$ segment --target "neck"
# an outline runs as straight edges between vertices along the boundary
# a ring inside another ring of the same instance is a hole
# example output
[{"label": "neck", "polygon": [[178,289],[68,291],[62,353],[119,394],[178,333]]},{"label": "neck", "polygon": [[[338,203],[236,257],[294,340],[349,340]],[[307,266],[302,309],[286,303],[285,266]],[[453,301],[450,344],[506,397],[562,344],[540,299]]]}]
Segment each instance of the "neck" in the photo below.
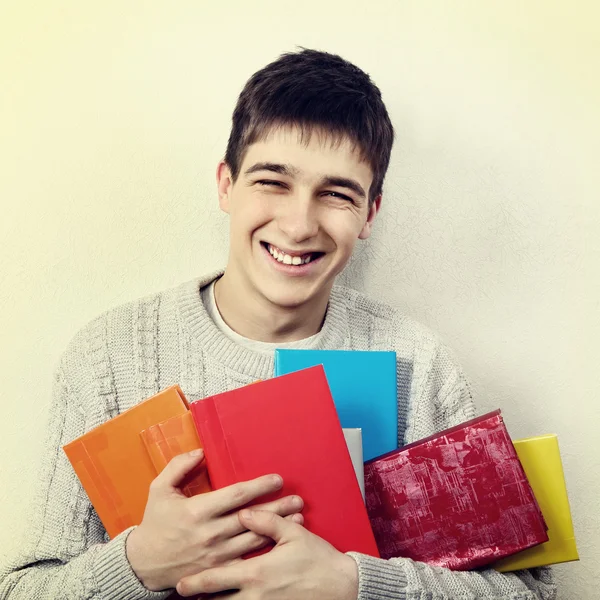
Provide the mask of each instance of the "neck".
[{"label": "neck", "polygon": [[[329,298],[328,293],[300,306],[292,307],[282,307],[274,304],[255,290],[247,290],[245,286],[238,284],[235,275],[228,269],[215,285],[215,300],[220,314],[229,327],[239,334],[249,339],[265,342],[278,343],[295,341],[307,338],[319,332],[324,320]],[[245,298],[241,303],[240,298]]]}]

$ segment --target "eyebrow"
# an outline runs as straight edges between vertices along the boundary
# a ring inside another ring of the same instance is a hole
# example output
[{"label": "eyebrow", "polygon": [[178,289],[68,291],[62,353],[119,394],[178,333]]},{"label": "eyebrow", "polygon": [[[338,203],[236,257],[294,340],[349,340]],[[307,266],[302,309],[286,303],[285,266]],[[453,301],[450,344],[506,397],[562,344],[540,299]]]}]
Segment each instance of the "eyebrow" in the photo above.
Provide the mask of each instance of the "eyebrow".
[{"label": "eyebrow", "polygon": [[351,190],[361,198],[363,199],[366,198],[366,194],[362,186],[355,180],[343,177],[331,176],[327,176],[322,179],[321,184],[324,186],[330,186],[341,187],[346,188]]},{"label": "eyebrow", "polygon": [[264,162],[259,162],[261,163],[256,163],[247,169],[245,172],[246,175],[261,171],[268,171],[276,173],[282,175],[286,176],[291,177],[297,174],[298,170],[290,165],[274,163]]},{"label": "eyebrow", "polygon": [[[285,176],[292,177],[298,174],[299,170],[291,165],[266,162],[259,162],[248,168],[244,173],[247,175],[261,171],[268,171]],[[344,177],[334,176],[324,176],[320,182],[320,186],[330,186],[346,188],[352,191],[362,199],[366,199],[366,192],[356,180]]]}]

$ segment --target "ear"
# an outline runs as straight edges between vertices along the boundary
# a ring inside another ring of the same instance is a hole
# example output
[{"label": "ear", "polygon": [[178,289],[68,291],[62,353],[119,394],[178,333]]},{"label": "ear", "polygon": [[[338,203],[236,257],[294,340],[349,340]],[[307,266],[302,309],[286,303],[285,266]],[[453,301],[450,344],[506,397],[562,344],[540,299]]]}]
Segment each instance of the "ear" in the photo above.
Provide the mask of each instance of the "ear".
[{"label": "ear", "polygon": [[368,214],[367,219],[358,237],[359,239],[364,240],[368,238],[371,234],[372,229],[372,225],[375,218],[380,209],[382,197],[381,193],[374,200],[370,205]]},{"label": "ear", "polygon": [[229,213],[230,209],[230,204],[231,192],[233,184],[233,179],[230,168],[223,160],[218,163],[216,177],[219,200],[219,206],[225,213]]}]

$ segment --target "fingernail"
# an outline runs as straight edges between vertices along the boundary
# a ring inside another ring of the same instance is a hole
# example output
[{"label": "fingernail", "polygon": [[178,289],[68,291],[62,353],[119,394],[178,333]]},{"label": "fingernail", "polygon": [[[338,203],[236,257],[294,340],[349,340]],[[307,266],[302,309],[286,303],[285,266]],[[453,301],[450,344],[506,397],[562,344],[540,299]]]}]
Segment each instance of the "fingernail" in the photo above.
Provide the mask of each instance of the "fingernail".
[{"label": "fingernail", "polygon": [[300,514],[295,514],[292,516],[292,520],[297,523],[300,524],[304,523],[303,522],[303,516]]},{"label": "fingernail", "polygon": [[283,480],[279,475],[275,475],[272,477],[273,483],[277,488],[279,488],[283,486]]},{"label": "fingernail", "polygon": [[240,513],[243,518],[247,520],[252,520],[253,517],[252,512],[251,510],[246,510],[248,509],[241,511],[241,513]]},{"label": "fingernail", "polygon": [[302,506],[303,505],[303,501],[300,497],[296,496],[294,496],[291,501],[294,508],[298,508]]},{"label": "fingernail", "polygon": [[189,452],[189,454],[190,456],[195,457],[200,456],[203,452],[203,450],[201,449],[195,449]]}]

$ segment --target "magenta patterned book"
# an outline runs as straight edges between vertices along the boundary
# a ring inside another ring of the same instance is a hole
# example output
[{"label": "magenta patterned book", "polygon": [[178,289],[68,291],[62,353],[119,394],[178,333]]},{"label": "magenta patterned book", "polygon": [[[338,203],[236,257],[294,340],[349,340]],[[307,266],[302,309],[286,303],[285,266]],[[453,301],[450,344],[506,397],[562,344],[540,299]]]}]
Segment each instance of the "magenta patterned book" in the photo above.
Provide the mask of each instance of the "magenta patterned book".
[{"label": "magenta patterned book", "polygon": [[365,488],[367,509],[382,558],[403,557],[455,570],[469,570],[484,566],[506,556],[547,541],[547,527],[501,416],[497,410],[401,448],[365,463]]}]

